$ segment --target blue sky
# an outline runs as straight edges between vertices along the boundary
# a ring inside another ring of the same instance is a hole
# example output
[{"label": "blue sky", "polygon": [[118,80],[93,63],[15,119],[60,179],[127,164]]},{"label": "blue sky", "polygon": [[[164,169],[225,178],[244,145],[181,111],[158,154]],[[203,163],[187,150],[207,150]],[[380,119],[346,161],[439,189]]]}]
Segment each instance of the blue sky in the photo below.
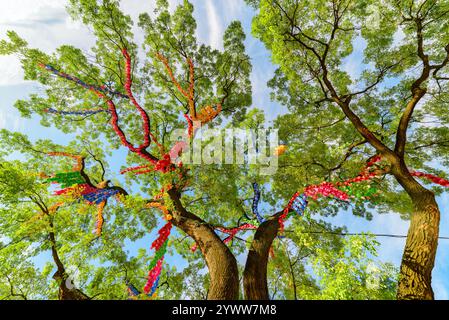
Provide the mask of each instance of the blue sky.
[{"label": "blue sky", "polygon": [[[69,18],[64,9],[65,0],[16,0],[14,1],[0,1],[0,38],[4,38],[6,30],[11,29],[16,31],[29,42],[30,46],[49,52],[63,44],[72,44],[87,51],[94,42],[92,35],[87,28]],[[218,49],[222,49],[222,36],[227,25],[234,20],[240,20],[247,34],[246,47],[253,64],[253,72],[251,77],[253,88],[253,105],[264,110],[269,121],[287,110],[283,106],[271,101],[266,83],[272,76],[275,69],[270,60],[270,54],[259,41],[251,36],[250,32],[253,10],[243,4],[243,0],[193,0],[198,27],[197,34],[199,41],[208,44]],[[69,137],[54,129],[40,127],[38,118],[22,119],[13,107],[14,100],[26,98],[31,92],[39,92],[39,86],[35,83],[23,81],[19,63],[15,57],[0,57],[0,127],[23,132],[27,134],[33,139],[49,137],[62,144],[66,143]],[[346,225],[350,232],[370,231],[374,233],[400,234],[406,235],[409,222],[401,220],[397,214],[375,215],[371,222],[342,211],[338,216],[330,219],[335,225]],[[449,299],[449,240],[440,240],[433,277],[433,287],[437,299]],[[378,238],[381,244],[379,250],[379,259],[399,265],[405,240],[392,238]],[[122,0],[122,9],[134,18],[144,11],[151,13],[155,0]],[[353,56],[346,60],[345,68],[351,75],[358,75],[362,69],[360,52],[363,48],[363,42],[357,42]],[[449,236],[449,218],[447,211],[449,204],[448,194],[445,193],[437,199],[442,212],[440,232],[442,236]],[[132,253],[140,247],[147,247],[154,235],[150,235],[128,247]],[[135,31],[137,41],[142,39],[142,35],[136,26]],[[172,10],[181,0],[170,0]],[[173,258],[169,262],[179,263],[179,259]],[[113,166],[117,168],[122,164],[117,163]]]}]

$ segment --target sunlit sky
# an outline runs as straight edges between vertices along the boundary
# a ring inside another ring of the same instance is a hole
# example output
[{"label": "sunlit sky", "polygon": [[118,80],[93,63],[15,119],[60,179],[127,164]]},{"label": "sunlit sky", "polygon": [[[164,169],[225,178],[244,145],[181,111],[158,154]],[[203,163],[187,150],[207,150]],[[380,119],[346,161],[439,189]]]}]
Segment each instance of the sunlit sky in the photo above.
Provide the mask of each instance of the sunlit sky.
[{"label": "sunlit sky", "polygon": [[[32,46],[49,53],[62,44],[70,44],[87,51],[95,42],[93,35],[85,26],[71,20],[64,8],[66,4],[66,0],[0,0],[0,38],[4,38],[7,30],[14,30]],[[245,5],[243,0],[191,0],[195,7],[194,14],[197,20],[197,37],[200,42],[208,44],[217,49],[223,49],[222,38],[224,31],[231,21],[238,20],[242,22],[247,38],[245,43],[247,51],[252,60],[253,70],[251,78],[253,87],[253,106],[263,109],[266,113],[267,119],[271,120],[286,110],[283,106],[271,101],[266,83],[271,78],[276,67],[270,62],[270,55],[261,42],[251,36],[251,21],[254,14],[253,10]],[[32,140],[51,137],[58,143],[65,144],[68,138],[55,129],[40,127],[38,118],[22,119],[12,105],[16,100],[26,98],[28,94],[41,91],[38,84],[23,80],[23,74],[17,57],[0,57],[0,128],[18,131],[28,134]],[[372,221],[367,221],[346,212],[341,212],[337,217],[330,219],[335,225],[347,225],[349,232],[370,231],[374,233],[406,235],[409,222],[401,220],[397,214],[375,215]],[[437,299],[449,299],[449,240],[440,240],[433,276],[433,287]],[[381,244],[379,248],[379,259],[386,262],[391,262],[398,266],[400,262],[405,240],[400,238],[377,238]],[[122,0],[122,9],[135,19],[141,11],[152,13],[155,0]],[[362,69],[361,54],[363,43],[355,43],[355,51],[345,63],[345,70],[356,77]],[[441,223],[441,236],[449,236],[449,215],[447,211],[449,204],[449,194],[445,193],[437,199],[442,212]],[[131,254],[139,247],[148,247],[151,235],[129,246]],[[141,41],[142,33],[136,26],[135,31],[136,41]],[[112,168],[119,168],[123,159],[115,159]],[[180,0],[171,0],[170,5],[172,10]],[[174,258],[168,262],[183,263]]]}]

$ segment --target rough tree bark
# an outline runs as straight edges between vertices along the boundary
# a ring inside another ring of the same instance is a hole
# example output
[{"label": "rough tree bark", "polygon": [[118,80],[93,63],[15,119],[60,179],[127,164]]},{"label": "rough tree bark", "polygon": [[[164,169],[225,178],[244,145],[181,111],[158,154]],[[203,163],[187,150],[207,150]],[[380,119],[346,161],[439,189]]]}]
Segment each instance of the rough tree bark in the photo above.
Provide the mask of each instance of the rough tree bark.
[{"label": "rough tree bark", "polygon": [[262,223],[259,227],[256,232],[249,251],[243,275],[243,282],[245,298],[249,300],[269,300],[269,295],[267,281],[267,270],[270,247],[278,232],[279,226],[278,218],[279,214],[276,214],[268,220]]},{"label": "rough tree bark", "polygon": [[401,300],[410,299],[430,300],[434,299],[434,294],[431,285],[431,275],[434,265],[438,241],[439,233],[440,211],[436,202],[434,193],[421,186],[409,173],[403,161],[397,165],[392,167],[392,173],[403,187],[411,198],[413,205],[413,211],[410,218],[410,223],[400,269],[400,276],[397,293],[397,298]]},{"label": "rough tree bark", "polygon": [[210,286],[207,297],[208,300],[236,300],[239,296],[239,282],[237,262],[234,256],[229,249],[216,234],[213,228],[200,218],[185,209],[180,200],[180,193],[174,189],[170,189],[168,193],[175,206],[176,211],[173,215],[172,223],[178,227],[195,240],[205,259],[209,271],[210,281]]}]

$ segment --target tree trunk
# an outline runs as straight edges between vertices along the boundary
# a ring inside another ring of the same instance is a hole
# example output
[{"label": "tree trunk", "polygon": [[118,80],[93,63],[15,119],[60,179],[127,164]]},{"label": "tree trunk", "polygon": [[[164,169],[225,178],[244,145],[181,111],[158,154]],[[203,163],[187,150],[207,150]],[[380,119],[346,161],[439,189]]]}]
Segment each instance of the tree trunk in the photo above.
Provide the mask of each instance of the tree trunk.
[{"label": "tree trunk", "polygon": [[[60,271],[58,269],[53,276],[53,279],[57,281],[59,284],[59,300],[90,300],[90,297],[89,297],[80,290],[74,287],[74,286],[70,279],[65,273],[61,275]],[[68,286],[68,281],[70,281],[69,284],[71,287]]]},{"label": "tree trunk", "polygon": [[260,225],[256,232],[249,251],[243,275],[243,281],[245,298],[249,300],[269,300],[269,295],[267,281],[267,271],[269,251],[273,241],[277,234],[279,227],[278,218],[279,214],[277,214]]},{"label": "tree trunk", "polygon": [[175,206],[177,212],[173,214],[172,223],[178,227],[195,240],[205,259],[209,271],[210,281],[210,286],[207,297],[208,300],[236,300],[239,296],[239,282],[237,262],[234,256],[229,249],[216,234],[214,230],[204,221],[195,215],[187,211],[183,206],[180,200],[180,194],[172,188],[168,193]]},{"label": "tree trunk", "polygon": [[410,195],[414,206],[414,211],[412,214],[405,247],[402,259],[400,271],[400,279],[398,285],[397,299],[406,299],[423,299],[428,300],[435,299],[431,285],[431,275],[434,264],[438,242],[440,214],[434,195],[431,191],[427,190],[420,194]]},{"label": "tree trunk", "polygon": [[[65,268],[62,262],[59,257],[57,249],[56,238],[54,232],[50,231],[49,236],[51,247],[52,256],[58,270],[54,273],[53,278],[58,284],[59,288],[59,293],[58,295],[60,300],[90,300],[90,298],[80,290],[74,287],[72,282],[69,284],[73,287],[69,287],[67,281],[71,281],[68,276],[66,272]],[[51,229],[53,230],[54,228],[53,222],[51,218],[49,224]]]},{"label": "tree trunk", "polygon": [[411,198],[413,205],[413,212],[410,219],[410,223],[400,269],[400,277],[398,285],[397,298],[401,300],[408,299],[430,300],[435,298],[431,285],[431,275],[434,264],[438,242],[439,232],[440,213],[435,198],[434,193],[421,186],[407,171],[404,171],[405,164],[401,163],[399,170],[392,168],[393,173],[399,182],[404,188]]}]

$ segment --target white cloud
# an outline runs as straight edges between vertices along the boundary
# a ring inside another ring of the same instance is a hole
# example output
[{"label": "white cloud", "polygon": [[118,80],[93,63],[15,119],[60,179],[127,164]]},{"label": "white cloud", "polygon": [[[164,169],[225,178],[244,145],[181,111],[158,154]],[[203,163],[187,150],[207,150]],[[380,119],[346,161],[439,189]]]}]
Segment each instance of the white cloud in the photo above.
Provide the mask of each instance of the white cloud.
[{"label": "white cloud", "polygon": [[23,77],[23,72],[18,58],[13,56],[0,56],[0,86],[20,84],[24,82]]},{"label": "white cloud", "polygon": [[58,18],[51,13],[64,11],[65,1],[55,0],[41,0],[37,1],[33,0],[16,0],[12,1],[1,1],[0,8],[0,25],[7,25],[19,23],[24,23],[42,20],[43,19],[51,19]]},{"label": "white cloud", "polygon": [[223,48],[222,44],[223,30],[224,29],[213,0],[206,0],[206,8],[208,25],[208,29],[209,36],[208,40],[211,47],[215,49],[221,49]]},{"label": "white cloud", "polygon": [[[0,39],[6,39],[6,30],[14,30],[23,38],[28,42],[30,47],[39,49],[45,52],[49,53],[62,44],[70,44],[87,50],[93,43],[93,37],[89,33],[88,29],[81,24],[72,20],[65,10],[66,1],[56,0],[42,0],[38,1],[30,0],[17,0],[13,1],[0,1]],[[12,85],[24,83],[23,76],[19,61],[16,57],[8,56],[9,57],[2,56],[0,59],[0,85]]]},{"label": "white cloud", "polygon": [[[59,46],[65,44],[69,44],[87,51],[95,44],[95,39],[91,31],[79,21],[73,21],[66,11],[67,0],[20,0],[10,1],[0,0],[0,39],[5,39],[7,30],[14,30],[23,38],[28,42],[30,47],[37,48],[47,53],[51,53]],[[12,85],[24,83],[23,74],[18,59],[14,57],[4,57],[0,56],[0,86],[8,85]],[[135,23],[133,31],[137,36],[138,41],[143,41],[143,36],[137,26],[138,17],[140,13],[147,12],[151,15],[153,15],[155,1],[125,0],[121,0],[121,6],[125,13],[130,14]],[[182,2],[179,0],[169,0],[170,10],[173,11],[177,4]]]}]

